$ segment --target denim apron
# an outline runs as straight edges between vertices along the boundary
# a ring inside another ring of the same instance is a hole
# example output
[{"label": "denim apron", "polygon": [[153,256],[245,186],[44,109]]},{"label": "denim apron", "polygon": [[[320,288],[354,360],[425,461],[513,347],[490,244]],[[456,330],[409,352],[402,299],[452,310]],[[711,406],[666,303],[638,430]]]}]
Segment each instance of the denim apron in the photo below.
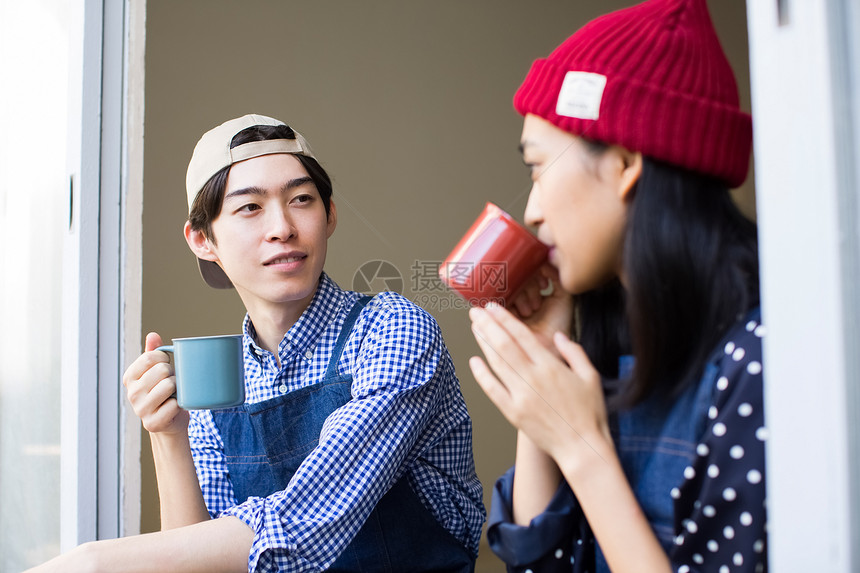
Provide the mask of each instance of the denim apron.
[{"label": "denim apron", "polygon": [[[610,417],[610,427],[622,467],[643,511],[666,554],[670,555],[674,545],[675,531],[680,529],[680,524],[675,524],[675,500],[671,498],[672,480],[680,488],[686,467],[692,465],[697,456],[696,449],[708,423],[708,411],[714,400],[715,381],[720,372],[719,359],[723,355],[724,339],[716,347],[706,364],[698,382],[689,386],[678,398],[670,402],[657,396]],[[633,368],[633,358],[628,356],[621,358],[619,365],[619,378],[626,378]],[[600,549],[596,545],[596,571],[608,572],[609,568]],[[757,308],[748,313],[744,321],[759,320],[761,311]],[[678,508],[677,515],[688,515],[692,508]]]},{"label": "denim apron", "polygon": [[[315,384],[263,402],[211,412],[224,444],[224,453],[235,495],[240,503],[252,496],[265,497],[285,489],[301,463],[317,445],[322,427],[328,415],[351,400],[352,374],[338,375],[337,364],[358,315],[372,297],[362,296],[352,307],[339,334],[323,379]],[[389,572],[428,571],[465,573],[473,571],[475,557],[449,532],[440,525],[415,493],[404,474],[380,500],[353,539],[328,570],[347,572]]]}]

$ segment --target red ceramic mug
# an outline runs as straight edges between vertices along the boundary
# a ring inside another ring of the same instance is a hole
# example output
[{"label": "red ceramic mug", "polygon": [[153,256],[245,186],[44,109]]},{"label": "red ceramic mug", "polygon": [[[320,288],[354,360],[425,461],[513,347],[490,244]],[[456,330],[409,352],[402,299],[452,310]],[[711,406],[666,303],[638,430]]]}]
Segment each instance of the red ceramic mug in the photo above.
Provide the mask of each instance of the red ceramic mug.
[{"label": "red ceramic mug", "polygon": [[536,236],[496,205],[488,202],[483,211],[439,268],[439,275],[442,282],[459,294],[472,305],[483,306],[491,301],[508,306],[526,280],[533,275],[546,260],[548,255],[548,247],[538,240]]}]

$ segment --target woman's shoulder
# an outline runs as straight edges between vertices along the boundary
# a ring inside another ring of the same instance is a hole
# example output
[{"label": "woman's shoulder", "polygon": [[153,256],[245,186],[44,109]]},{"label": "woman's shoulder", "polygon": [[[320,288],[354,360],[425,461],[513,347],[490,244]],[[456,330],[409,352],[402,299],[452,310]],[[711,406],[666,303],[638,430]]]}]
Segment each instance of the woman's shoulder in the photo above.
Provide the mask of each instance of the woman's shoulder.
[{"label": "woman's shoulder", "polygon": [[762,340],[766,333],[766,329],[761,320],[759,311],[756,309],[748,313],[731,327],[712,353],[712,360],[718,369],[718,376],[717,383],[718,387],[732,380],[753,378],[761,380],[763,372],[762,349]]}]

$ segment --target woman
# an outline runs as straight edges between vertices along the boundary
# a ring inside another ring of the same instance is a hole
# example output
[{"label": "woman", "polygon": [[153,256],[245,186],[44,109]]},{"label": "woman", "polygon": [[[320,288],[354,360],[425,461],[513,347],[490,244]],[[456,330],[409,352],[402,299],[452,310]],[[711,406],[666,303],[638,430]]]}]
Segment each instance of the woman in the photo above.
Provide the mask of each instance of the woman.
[{"label": "woman", "polygon": [[[469,361],[477,382],[519,432],[515,467],[497,482],[487,531],[491,547],[514,571],[760,571],[766,568],[763,402],[756,231],[732,203],[728,190],[745,180],[751,147],[751,118],[740,110],[735,81],[710,20],[705,0],[653,0],[595,19],[566,40],[548,58],[536,61],[514,99],[515,109],[524,116],[521,150],[534,182],[524,217],[550,249],[549,264],[516,301],[515,314],[498,307],[471,310],[473,330],[484,357]],[[539,294],[551,281],[555,290],[545,298]]]}]

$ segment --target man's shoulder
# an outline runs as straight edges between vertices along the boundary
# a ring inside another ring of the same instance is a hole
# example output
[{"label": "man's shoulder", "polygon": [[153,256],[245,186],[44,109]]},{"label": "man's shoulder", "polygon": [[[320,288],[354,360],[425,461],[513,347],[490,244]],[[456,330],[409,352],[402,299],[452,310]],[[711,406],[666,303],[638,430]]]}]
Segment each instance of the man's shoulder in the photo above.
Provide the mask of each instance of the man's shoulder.
[{"label": "man's shoulder", "polygon": [[341,296],[346,304],[346,311],[362,297],[369,297],[369,301],[364,305],[363,314],[395,318],[399,316],[413,317],[417,320],[426,321],[431,324],[436,324],[436,319],[424,309],[398,292],[388,290],[376,293],[364,293],[342,288],[327,275],[323,274],[323,287],[337,293]]},{"label": "man's shoulder", "polygon": [[385,291],[372,295],[367,295],[372,297],[365,307],[369,312],[387,320],[407,319],[407,320],[420,322],[428,325],[437,326],[435,318],[424,309],[413,302],[401,294],[393,291]]}]

